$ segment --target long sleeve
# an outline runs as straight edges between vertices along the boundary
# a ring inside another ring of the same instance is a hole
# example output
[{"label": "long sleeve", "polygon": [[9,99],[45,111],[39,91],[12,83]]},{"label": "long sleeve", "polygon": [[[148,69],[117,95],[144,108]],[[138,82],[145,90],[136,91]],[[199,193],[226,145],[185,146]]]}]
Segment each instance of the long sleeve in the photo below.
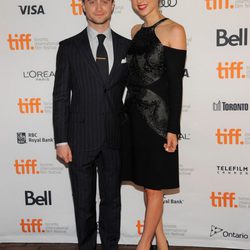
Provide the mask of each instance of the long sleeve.
[{"label": "long sleeve", "polygon": [[70,102],[71,80],[70,65],[68,56],[67,55],[67,46],[61,43],[60,44],[57,54],[56,65],[56,70],[54,87],[53,94],[53,122],[54,130],[55,144],[63,142],[68,142],[68,135],[69,113]]},{"label": "long sleeve", "polygon": [[182,98],[183,86],[182,82],[184,73],[185,62],[186,58],[186,51],[172,48],[166,47],[165,51],[166,63],[167,78],[168,84],[168,89],[169,111],[169,116],[168,127],[167,131],[176,134],[180,134],[180,120],[182,105]]}]

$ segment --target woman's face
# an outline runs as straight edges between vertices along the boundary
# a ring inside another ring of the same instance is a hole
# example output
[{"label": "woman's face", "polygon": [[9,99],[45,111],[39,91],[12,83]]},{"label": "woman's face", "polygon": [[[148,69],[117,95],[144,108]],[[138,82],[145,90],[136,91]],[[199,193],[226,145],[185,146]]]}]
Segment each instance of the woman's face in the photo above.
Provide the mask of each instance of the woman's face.
[{"label": "woman's face", "polygon": [[159,6],[159,0],[131,0],[133,10],[140,16],[143,17],[147,16],[150,13],[155,10],[158,10]]}]

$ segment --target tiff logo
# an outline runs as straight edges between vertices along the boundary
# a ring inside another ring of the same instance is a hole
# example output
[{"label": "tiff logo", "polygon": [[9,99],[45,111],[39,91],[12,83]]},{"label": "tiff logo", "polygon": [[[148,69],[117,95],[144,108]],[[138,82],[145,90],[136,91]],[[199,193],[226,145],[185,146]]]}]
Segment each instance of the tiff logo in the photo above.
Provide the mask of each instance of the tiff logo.
[{"label": "tiff logo", "polygon": [[83,13],[82,4],[82,0],[72,0],[71,3],[72,11],[73,15],[82,15]]},{"label": "tiff logo", "polygon": [[9,34],[8,37],[8,41],[7,39],[9,46],[10,50],[33,50],[34,48],[31,44],[32,39],[31,38],[31,34],[13,34],[15,35]]},{"label": "tiff logo", "polygon": [[36,197],[34,196],[34,192],[30,191],[25,191],[25,205],[29,206],[33,205],[44,206],[51,206],[52,204],[52,200],[51,191],[44,191],[43,197],[42,195]]},{"label": "tiff logo", "polygon": [[140,220],[137,220],[137,225],[136,223],[137,231],[138,235],[142,235],[144,226],[144,224],[142,224]]},{"label": "tiff logo", "polygon": [[29,160],[15,160],[15,164],[14,165],[16,174],[21,175],[33,175],[40,174],[40,173],[37,169],[37,160],[33,160],[27,159]]},{"label": "tiff logo", "polygon": [[218,71],[218,75],[219,79],[233,79],[237,78],[238,79],[242,79],[246,78],[246,75],[242,73],[244,63],[243,61],[235,62],[236,61],[229,63],[230,62],[225,62],[224,67],[223,65],[220,61],[218,65],[219,66],[215,69]]},{"label": "tiff logo", "polygon": [[234,5],[230,3],[232,2],[229,0],[205,0],[206,4],[206,9],[209,10],[227,9],[233,9],[234,7]]},{"label": "tiff logo", "polygon": [[212,192],[210,197],[211,201],[211,205],[214,207],[223,207],[238,208],[238,206],[239,205],[235,204],[235,193],[233,192],[227,192],[221,193],[223,192],[218,192],[217,194],[214,192]]},{"label": "tiff logo", "polygon": [[36,113],[41,113],[45,112],[41,109],[41,98],[19,98],[19,100],[17,104],[19,108],[19,112],[23,114]]},{"label": "tiff logo", "polygon": [[217,139],[217,144],[225,144],[223,145],[230,144],[235,144],[237,145],[242,144],[240,145],[244,144],[244,141],[241,141],[242,130],[240,129],[235,129],[231,128],[233,129],[223,129],[223,132],[221,129],[217,129],[216,135]]},{"label": "tiff logo", "polygon": [[239,34],[234,34],[228,37],[227,30],[223,29],[217,29],[216,34],[217,38],[216,40],[216,44],[218,47],[223,46],[225,46],[229,44],[231,46],[244,46],[248,45],[248,29],[246,28],[240,28],[239,30]]},{"label": "tiff logo", "polygon": [[25,6],[20,5],[18,6],[20,10],[22,15],[34,15],[45,14],[44,9],[42,5],[23,5]]},{"label": "tiff logo", "polygon": [[43,224],[43,220],[41,219],[28,219],[25,221],[26,220],[22,218],[20,223],[21,229],[23,233],[42,233],[46,231],[42,229]]}]

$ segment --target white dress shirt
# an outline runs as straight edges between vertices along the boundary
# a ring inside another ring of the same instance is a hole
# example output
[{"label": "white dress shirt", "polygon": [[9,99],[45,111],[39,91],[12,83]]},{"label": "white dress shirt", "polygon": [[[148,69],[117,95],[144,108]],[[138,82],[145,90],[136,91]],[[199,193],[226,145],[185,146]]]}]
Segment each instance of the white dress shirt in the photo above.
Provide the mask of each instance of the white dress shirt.
[{"label": "white dress shirt", "polygon": [[108,60],[109,70],[109,74],[111,70],[114,62],[113,42],[112,37],[111,28],[106,29],[103,33],[100,33],[93,29],[92,27],[88,26],[87,27],[87,31],[88,37],[90,44],[91,50],[94,58],[96,61],[96,55],[99,42],[98,41],[97,35],[100,34],[104,34],[106,37],[104,41],[104,45],[108,55]]}]

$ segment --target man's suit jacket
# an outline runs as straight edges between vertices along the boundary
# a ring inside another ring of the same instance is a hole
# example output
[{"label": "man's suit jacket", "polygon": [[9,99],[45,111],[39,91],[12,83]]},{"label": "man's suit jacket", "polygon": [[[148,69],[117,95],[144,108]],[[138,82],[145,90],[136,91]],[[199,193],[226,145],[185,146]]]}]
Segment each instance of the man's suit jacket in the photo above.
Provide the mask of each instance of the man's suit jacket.
[{"label": "man's suit jacket", "polygon": [[122,97],[128,72],[127,64],[121,62],[125,57],[130,41],[112,31],[112,35],[114,52],[114,63],[107,82],[104,81],[100,74],[91,50],[86,28],[82,32],[61,42],[58,50],[57,57],[55,81],[53,95],[53,119],[55,143],[68,142],[72,150],[77,150],[88,151],[100,148],[104,143],[110,147],[119,148],[120,120],[120,115],[122,107]]}]

